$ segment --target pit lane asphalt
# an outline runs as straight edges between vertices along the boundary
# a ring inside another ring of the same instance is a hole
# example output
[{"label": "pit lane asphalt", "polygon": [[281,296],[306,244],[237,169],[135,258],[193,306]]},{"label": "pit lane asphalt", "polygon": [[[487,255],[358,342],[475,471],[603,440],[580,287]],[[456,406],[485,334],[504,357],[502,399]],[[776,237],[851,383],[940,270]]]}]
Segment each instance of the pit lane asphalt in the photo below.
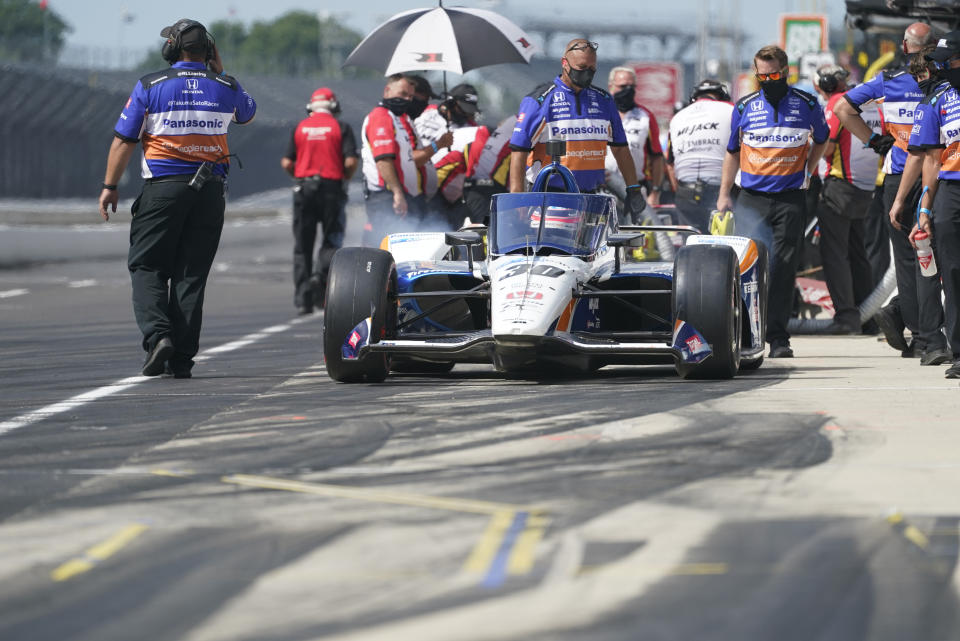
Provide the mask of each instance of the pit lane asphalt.
[{"label": "pit lane asphalt", "polygon": [[[0,639],[186,639],[191,641],[345,639],[954,639],[960,637],[956,585],[960,446],[956,382],[942,379],[942,368],[921,368],[870,338],[796,338],[796,360],[765,363],[759,371],[727,382],[680,382],[669,367],[615,368],[577,379],[507,382],[484,367],[459,367],[446,377],[393,376],[384,385],[334,385],[323,372],[319,314],[293,324],[288,229],[278,223],[257,244],[224,242],[208,291],[202,349],[254,340],[198,364],[192,380],[150,379],[0,434]],[[0,272],[0,423],[135,375],[142,359],[129,305],[129,282],[122,259],[49,265]]]}]

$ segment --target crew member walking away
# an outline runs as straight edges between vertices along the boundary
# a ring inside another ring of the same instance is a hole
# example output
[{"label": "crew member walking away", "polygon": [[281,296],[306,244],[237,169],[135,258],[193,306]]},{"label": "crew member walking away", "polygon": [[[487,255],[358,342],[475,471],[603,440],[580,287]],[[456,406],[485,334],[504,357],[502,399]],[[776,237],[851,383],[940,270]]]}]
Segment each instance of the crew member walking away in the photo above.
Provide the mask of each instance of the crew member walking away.
[{"label": "crew member walking away", "polygon": [[[874,316],[889,345],[906,357],[919,356],[923,363],[942,359],[945,343],[942,331],[943,315],[939,278],[923,278],[908,236],[919,193],[919,171],[905,181],[904,172],[907,156],[907,147],[916,109],[924,94],[907,66],[880,73],[880,74],[847,92],[844,99],[836,103],[835,112],[841,123],[849,132],[885,158],[883,195],[893,253],[898,293],[894,299]],[[914,57],[933,40],[930,26],[922,23],[912,23],[905,31],[902,48],[908,58]],[[880,103],[887,134],[880,135],[871,130],[860,115],[860,110],[870,102]],[[898,218],[894,203],[902,182],[908,182],[902,213]],[[911,330],[912,338],[909,344],[904,337],[904,328]]]},{"label": "crew member walking away", "polygon": [[666,162],[672,167],[677,182],[675,205],[680,224],[693,226],[705,233],[709,231],[711,213],[719,194],[723,163],[730,134],[731,116],[733,109],[729,94],[723,84],[715,80],[706,79],[699,83],[690,95],[690,104],[676,113],[670,121],[668,137]]},{"label": "crew member walking away", "polygon": [[[510,192],[525,191],[525,181],[532,183],[543,165],[552,161],[544,151],[548,140],[563,140],[566,144],[566,152],[560,162],[572,171],[581,192],[592,193],[605,182],[604,160],[609,145],[626,184],[626,208],[631,217],[637,218],[646,206],[641,187],[616,105],[608,92],[591,85],[597,66],[597,44],[578,37],[568,43],[561,61],[562,71],[551,84],[540,86],[522,100],[511,139]],[[552,176],[549,186],[554,189],[563,189],[559,176]]]},{"label": "crew member walking away", "polygon": [[767,317],[767,340],[770,344],[770,358],[793,357],[787,325],[791,314],[805,211],[805,188],[823,153],[828,136],[828,130],[823,111],[816,98],[787,84],[788,62],[786,52],[772,45],[760,49],[754,56],[754,69],[762,90],[747,95],[737,102],[732,113],[730,137],[722,170],[722,181],[715,209],[722,211],[732,209],[731,190],[737,171],[741,171],[741,191],[737,199],[736,218],[738,233],[764,243],[770,254],[770,274]]},{"label": "crew member walking away", "polygon": [[367,220],[363,236],[363,245],[378,246],[384,236],[397,231],[417,229],[425,210],[425,173],[424,166],[435,152],[432,145],[418,147],[413,125],[408,115],[415,92],[415,86],[409,78],[400,73],[388,77],[381,102],[365,118],[362,127],[362,156]]},{"label": "crew member walking away", "polygon": [[[294,243],[293,258],[294,302],[299,314],[311,314],[315,306],[323,307],[328,270],[333,255],[343,244],[346,225],[345,205],[347,198],[345,183],[352,177],[358,166],[358,156],[355,136],[351,127],[337,117],[340,107],[335,95],[329,88],[323,87],[313,93],[307,106],[310,115],[299,123],[293,131],[285,154],[281,161],[281,167],[297,181],[293,191],[293,227]],[[314,266],[313,255],[318,223],[322,228],[323,238]]]},{"label": "crew member walking away", "polygon": [[[833,323],[828,327],[828,333],[853,335],[861,333],[859,306],[871,293],[873,282],[870,263],[866,256],[864,222],[870,208],[880,166],[876,153],[851,136],[850,132],[842,126],[833,109],[846,91],[849,72],[838,65],[824,65],[816,70],[816,89],[826,100],[825,116],[831,134],[825,150],[826,172],[817,213],[821,235],[821,258],[825,280],[835,311]],[[877,133],[880,129],[879,112],[873,107],[870,115],[862,114]]]},{"label": "crew member walking away", "polygon": [[918,107],[909,141],[909,151],[923,153],[922,178],[923,191],[919,204],[919,220],[911,232],[910,239],[916,248],[916,235],[921,229],[931,235],[936,242],[938,275],[942,277],[944,294],[945,326],[950,347],[951,364],[945,373],[946,378],[960,378],[960,31],[953,31],[940,39],[929,58],[938,65],[940,82]]},{"label": "crew member walking away", "polygon": [[[608,78],[608,90],[613,98],[620,116],[630,152],[639,181],[647,193],[647,202],[651,207],[660,205],[660,192],[665,170],[663,153],[660,141],[660,133],[656,118],[650,110],[643,106],[635,104],[636,85],[637,79],[635,71],[628,67],[616,67],[610,71]],[[608,147],[605,162],[606,177],[608,182],[612,180],[626,180],[620,173],[617,160],[612,151],[613,147]]]},{"label": "crew member walking away", "polygon": [[244,124],[253,120],[257,105],[233,77],[226,75],[218,52],[204,25],[185,18],[160,32],[165,41],[161,53],[172,67],[142,77],[134,88],[116,124],[99,201],[100,214],[107,220],[119,201],[117,186],[138,141],[143,143],[142,175],[145,180],[140,196],[133,203],[128,264],[132,282],[134,315],[143,336],[142,347],[148,353],[141,374],[152,377],[165,372],[177,378],[189,378],[199,346],[205,286],[218,246],[224,220],[224,189],[229,168],[227,134],[230,121]]}]

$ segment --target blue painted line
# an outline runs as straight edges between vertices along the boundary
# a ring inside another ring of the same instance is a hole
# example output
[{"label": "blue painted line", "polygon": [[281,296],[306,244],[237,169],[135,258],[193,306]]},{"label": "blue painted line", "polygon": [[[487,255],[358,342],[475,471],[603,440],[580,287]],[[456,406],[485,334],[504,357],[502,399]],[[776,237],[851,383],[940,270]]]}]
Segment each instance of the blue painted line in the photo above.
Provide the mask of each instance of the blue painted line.
[{"label": "blue painted line", "polygon": [[496,588],[503,584],[506,579],[508,561],[514,544],[518,536],[525,528],[529,513],[520,511],[516,513],[512,522],[505,534],[500,546],[487,574],[481,584],[484,588]]}]

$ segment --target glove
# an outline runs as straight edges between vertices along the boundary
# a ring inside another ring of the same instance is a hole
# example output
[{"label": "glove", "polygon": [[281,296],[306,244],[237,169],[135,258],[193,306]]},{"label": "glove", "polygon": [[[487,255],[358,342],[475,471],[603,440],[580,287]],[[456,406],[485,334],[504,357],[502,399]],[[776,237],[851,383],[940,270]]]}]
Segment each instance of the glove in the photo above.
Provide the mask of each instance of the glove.
[{"label": "glove", "polygon": [[711,213],[710,224],[710,234],[718,236],[734,235],[735,225],[733,212],[729,210],[723,212],[715,210]]},{"label": "glove", "polygon": [[873,133],[868,141],[867,145],[878,154],[882,156],[886,155],[894,144],[894,137],[888,134],[881,135],[877,133]]},{"label": "glove", "polygon": [[641,185],[637,184],[626,187],[625,207],[627,212],[632,220],[637,221],[641,219],[641,214],[647,206],[646,198]]}]

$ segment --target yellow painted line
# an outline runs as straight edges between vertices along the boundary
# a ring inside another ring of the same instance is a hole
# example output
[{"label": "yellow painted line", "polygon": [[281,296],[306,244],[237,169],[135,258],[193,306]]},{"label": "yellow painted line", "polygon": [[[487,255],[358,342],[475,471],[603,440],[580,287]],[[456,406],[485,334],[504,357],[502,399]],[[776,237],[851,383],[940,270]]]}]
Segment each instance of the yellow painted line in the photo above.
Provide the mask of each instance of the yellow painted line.
[{"label": "yellow painted line", "polygon": [[159,476],[173,477],[178,478],[190,476],[193,473],[190,470],[182,471],[162,469],[155,469],[151,470],[151,474]]},{"label": "yellow painted line", "polygon": [[490,567],[496,555],[502,544],[503,538],[514,519],[515,515],[514,511],[499,511],[492,516],[482,536],[473,549],[463,568],[466,572],[475,573],[486,573]]},{"label": "yellow painted line", "polygon": [[142,524],[131,524],[109,538],[87,549],[81,557],[72,559],[59,566],[51,572],[51,578],[55,581],[65,581],[90,570],[99,562],[107,559],[141,535],[148,527]]},{"label": "yellow painted line", "polygon": [[925,549],[929,543],[929,539],[918,529],[912,525],[908,525],[903,532],[903,536],[921,549]]},{"label": "yellow painted line", "polygon": [[886,518],[887,522],[891,525],[897,525],[903,521],[904,519],[903,515],[899,513],[893,513]]},{"label": "yellow painted line", "polygon": [[532,569],[535,561],[536,549],[543,536],[550,519],[544,516],[531,514],[528,518],[525,528],[518,537],[509,559],[507,568],[509,574],[518,575],[529,573]]},{"label": "yellow painted line", "polygon": [[51,578],[58,582],[67,580],[77,575],[88,571],[93,568],[94,563],[84,559],[73,559],[61,565],[51,573]]},{"label": "yellow painted line", "polygon": [[519,511],[543,512],[535,508],[501,503],[449,497],[439,497],[372,488],[353,487],[295,481],[255,475],[229,475],[221,478],[222,482],[242,486],[305,493],[323,496],[401,505],[467,513],[493,515],[503,512],[513,513]]}]

